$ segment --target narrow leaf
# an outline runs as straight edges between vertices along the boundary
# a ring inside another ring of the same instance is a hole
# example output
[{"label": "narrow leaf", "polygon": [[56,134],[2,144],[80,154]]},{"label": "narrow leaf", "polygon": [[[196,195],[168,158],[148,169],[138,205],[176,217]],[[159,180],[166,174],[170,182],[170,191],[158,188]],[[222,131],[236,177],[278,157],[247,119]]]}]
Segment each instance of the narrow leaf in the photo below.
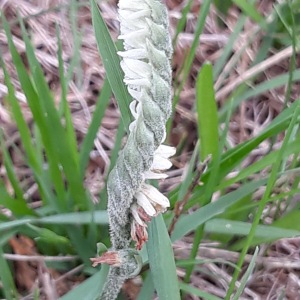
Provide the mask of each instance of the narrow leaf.
[{"label": "narrow leaf", "polygon": [[91,4],[92,20],[98,47],[106,71],[106,75],[110,83],[113,92],[120,107],[120,110],[123,122],[127,132],[131,121],[131,116],[129,106],[131,99],[127,90],[123,82],[124,75],[122,70],[120,66],[120,60],[117,54],[117,50],[115,45],[112,40],[106,25],[102,17],[99,9],[95,1],[91,0]]},{"label": "narrow leaf", "polygon": [[165,224],[161,215],[160,215],[153,219],[149,227],[149,240],[147,244],[147,248],[149,259],[149,261],[152,277],[159,299],[166,300],[180,300],[180,295],[177,276],[173,250],[167,230]]},{"label": "narrow leaf", "polygon": [[201,160],[204,160],[207,156],[211,154],[214,159],[218,154],[218,143],[219,139],[218,134],[218,119],[217,108],[215,99],[214,95],[213,80],[213,74],[212,65],[209,63],[205,63],[202,68],[197,78],[196,87],[196,95],[198,119],[198,132],[200,140],[201,146],[200,145]]}]

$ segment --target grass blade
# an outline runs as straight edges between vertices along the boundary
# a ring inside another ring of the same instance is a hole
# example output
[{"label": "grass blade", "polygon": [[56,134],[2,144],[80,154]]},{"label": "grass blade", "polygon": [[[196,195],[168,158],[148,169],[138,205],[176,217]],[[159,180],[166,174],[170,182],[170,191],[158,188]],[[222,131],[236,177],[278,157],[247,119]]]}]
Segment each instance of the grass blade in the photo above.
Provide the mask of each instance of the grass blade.
[{"label": "grass blade", "polygon": [[299,101],[296,101],[295,105],[296,105],[293,115],[293,117],[290,123],[286,134],[284,139],[280,150],[278,154],[278,158],[273,165],[265,191],[261,200],[260,200],[256,214],[255,214],[251,229],[244,244],[244,246],[241,252],[239,260],[237,264],[238,268],[235,269],[229,288],[226,295],[226,300],[229,300],[233,291],[235,287],[235,283],[240,273],[240,269],[243,263],[245,257],[255,235],[255,232],[260,220],[261,216],[266,205],[277,177],[281,163],[283,155],[285,151],[292,133],[296,124],[300,111]]},{"label": "grass blade", "polygon": [[[233,0],[234,3],[249,17],[253,20],[258,23],[262,23],[260,25],[264,24],[265,19],[264,18],[264,17],[260,15],[254,5],[248,2],[246,1],[248,0]],[[262,26],[265,27],[267,26]]]},{"label": "grass blade", "polygon": [[129,125],[131,121],[131,114],[129,109],[129,105],[131,101],[129,94],[123,82],[124,74],[120,66],[120,60],[117,54],[117,50],[115,45],[112,40],[106,25],[102,17],[99,9],[95,1],[91,0],[91,4],[92,20],[98,47],[106,71],[106,75],[110,83],[113,92],[120,107],[121,116],[125,127],[127,132],[129,132]]},{"label": "grass blade", "polygon": [[167,230],[161,214],[155,218],[151,221],[149,228],[149,240],[147,244],[147,248],[149,259],[149,261],[152,277],[159,299],[166,300],[180,300],[180,295],[177,276],[176,269],[172,247]]},{"label": "grass blade", "polygon": [[18,298],[17,295],[17,291],[14,282],[13,277],[10,270],[8,263],[6,261],[3,256],[4,253],[3,252],[2,247],[0,247],[0,270],[1,270],[0,274],[1,282],[3,286],[2,287],[5,297],[6,300],[13,300]]},{"label": "grass blade", "polygon": [[179,239],[189,232],[195,229],[199,226],[203,224],[208,220],[217,215],[225,211],[229,207],[242,198],[252,193],[259,187],[266,183],[266,180],[261,180],[259,181],[255,181],[244,185],[239,189],[221,197],[218,201],[209,204],[199,209],[195,212],[190,215],[182,216],[177,223],[171,238],[172,241],[175,241]]},{"label": "grass blade", "polygon": [[221,298],[214,296],[206,292],[200,290],[196,288],[191,286],[191,285],[184,283],[180,283],[180,289],[185,292],[196,296],[201,297],[198,299],[213,300],[221,300]]},{"label": "grass blade", "polygon": [[253,271],[255,266],[255,262],[258,254],[259,249],[257,246],[256,248],[250,263],[240,283],[240,285],[236,293],[233,298],[233,300],[238,300],[242,294],[246,286],[247,282]]},{"label": "grass blade", "polygon": [[108,265],[102,265],[101,270],[88,279],[86,280],[68,293],[59,299],[62,300],[71,300],[78,299],[95,300],[99,296],[103,288],[109,269]]},{"label": "grass blade", "polygon": [[89,158],[90,151],[91,151],[98,131],[102,120],[104,116],[106,108],[109,102],[111,95],[111,89],[108,81],[105,80],[99,97],[97,100],[95,110],[91,122],[89,126],[88,131],[82,143],[80,151],[80,172],[82,177],[83,177],[85,169],[87,165]]},{"label": "grass blade", "polygon": [[217,108],[215,99],[214,95],[213,78],[213,74],[212,65],[209,63],[205,63],[202,67],[197,78],[196,85],[196,95],[198,119],[198,133],[200,140],[200,148],[201,160],[203,161],[208,155],[212,155],[213,159],[217,157],[219,152],[219,148],[218,121]]},{"label": "grass blade", "polygon": [[[73,201],[80,207],[87,207],[89,202],[85,192],[79,172],[79,157],[77,151],[73,151],[68,139],[64,128],[61,123],[59,114],[55,107],[54,102],[47,83],[44,77],[42,69],[35,55],[34,50],[28,37],[21,19],[20,21],[23,37],[26,47],[26,52],[29,63],[39,98],[41,108],[46,124],[46,131],[45,133],[49,139],[49,143],[45,149],[48,150],[48,158],[55,160],[55,165],[53,162],[53,168],[56,168],[62,165],[64,172],[72,197],[72,201],[67,204],[72,207]],[[65,211],[66,201],[59,201],[60,209]],[[67,197],[63,186],[63,191],[60,192],[64,195],[63,199],[71,199],[71,197]],[[46,138],[43,133],[43,138]]]},{"label": "grass blade", "polygon": [[[183,72],[183,76],[181,77],[179,82],[175,83],[175,89],[174,87],[175,93],[173,103],[173,108],[176,106],[179,100],[180,95],[183,88],[190,72],[194,59],[196,52],[197,49],[199,45],[200,36],[204,28],[206,18],[208,14],[211,3],[211,0],[204,0],[199,13],[198,21],[196,26],[194,39],[189,53],[186,57],[184,64]],[[172,122],[172,118],[170,118],[167,124],[167,132],[170,132],[170,130]]]}]

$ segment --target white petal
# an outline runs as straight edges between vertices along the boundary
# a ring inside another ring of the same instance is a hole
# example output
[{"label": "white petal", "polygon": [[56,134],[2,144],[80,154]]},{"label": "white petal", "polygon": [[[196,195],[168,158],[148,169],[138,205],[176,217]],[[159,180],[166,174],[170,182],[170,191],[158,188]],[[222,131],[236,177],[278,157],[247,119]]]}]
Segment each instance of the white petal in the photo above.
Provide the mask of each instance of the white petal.
[{"label": "white petal", "polygon": [[144,173],[145,179],[164,179],[168,177],[168,175],[164,173],[159,173],[153,172],[150,170],[145,172]]},{"label": "white petal", "polygon": [[135,45],[134,49],[135,48],[139,48],[140,47],[136,47],[139,43],[141,44],[145,43],[145,40],[149,33],[147,29],[142,29],[137,31],[119,35],[118,39],[122,39],[127,41],[125,42],[131,45]]},{"label": "white petal", "polygon": [[151,11],[148,7],[148,9],[143,9],[133,12],[129,10],[121,9],[119,11],[119,15],[127,21],[132,20],[136,20],[137,22],[137,19],[142,18],[149,17],[151,15]]},{"label": "white petal", "polygon": [[154,216],[156,214],[156,210],[154,208],[151,204],[148,198],[141,192],[137,192],[136,194],[135,192],[135,198],[137,199],[137,203],[142,207],[149,216]]},{"label": "white petal", "polygon": [[135,99],[139,101],[140,101],[141,96],[141,92],[136,90],[129,87],[128,86],[128,91],[131,96]]},{"label": "white petal", "polygon": [[146,78],[141,78],[143,79],[124,79],[124,83],[130,85],[137,86],[141,86],[150,87],[151,85],[151,84],[150,80]]},{"label": "white petal", "polygon": [[169,146],[165,145],[160,145],[156,151],[155,150],[155,154],[156,154],[164,158],[168,158],[174,155],[175,155],[176,151],[176,148],[174,147]]},{"label": "white petal", "polygon": [[122,9],[128,9],[134,11],[136,11],[144,9],[149,9],[149,6],[144,1],[136,0],[120,0],[118,4],[119,8]]},{"label": "white petal", "polygon": [[150,69],[148,64],[140,61],[126,58],[127,59],[123,59],[120,64],[125,74],[126,79],[144,79],[144,78],[148,79],[150,75]]},{"label": "white petal", "polygon": [[146,225],[141,219],[139,216],[137,209],[137,206],[134,204],[132,204],[131,207],[131,212],[134,218],[139,225],[144,226]]},{"label": "white petal", "polygon": [[143,193],[154,203],[156,203],[160,205],[165,208],[170,206],[170,203],[167,197],[166,197],[161,193],[156,188],[152,186],[147,184],[143,184],[142,187],[142,193]]},{"label": "white petal", "polygon": [[137,120],[134,120],[134,121],[130,123],[129,127],[129,131],[132,132],[136,126]]},{"label": "white petal", "polygon": [[164,158],[161,156],[154,154],[153,162],[150,168],[152,170],[166,170],[171,168],[172,167],[172,163],[168,159]]},{"label": "white petal", "polygon": [[142,48],[140,49],[133,49],[125,51],[119,51],[117,52],[119,56],[126,58],[138,59],[142,59],[146,58],[148,54],[146,50]]},{"label": "white petal", "polygon": [[136,120],[141,113],[142,109],[142,104],[139,102],[135,100],[133,100],[130,104],[129,106],[131,113]]},{"label": "white petal", "polygon": [[150,65],[148,63],[138,60],[139,59],[124,58],[123,61],[129,69],[142,77],[146,77],[150,73],[151,69]]}]

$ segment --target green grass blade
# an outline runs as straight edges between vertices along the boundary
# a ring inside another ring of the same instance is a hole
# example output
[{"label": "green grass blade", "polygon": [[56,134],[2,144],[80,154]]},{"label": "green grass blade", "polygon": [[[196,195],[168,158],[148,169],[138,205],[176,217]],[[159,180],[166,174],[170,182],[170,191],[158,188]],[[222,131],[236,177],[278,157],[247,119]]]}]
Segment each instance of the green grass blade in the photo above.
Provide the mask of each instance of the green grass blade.
[{"label": "green grass blade", "polygon": [[33,223],[59,224],[72,225],[89,224],[93,222],[100,225],[107,225],[108,223],[108,219],[107,212],[105,211],[97,211],[93,213],[88,211],[86,212],[77,212],[62,214],[55,215],[43,217],[39,219],[33,220]]},{"label": "green grass blade", "polygon": [[0,205],[3,206],[11,211],[15,217],[17,217],[29,215],[34,215],[34,212],[28,207],[26,202],[23,197],[21,198],[14,198],[9,195],[2,181],[0,181],[0,196],[1,194],[0,201]]},{"label": "green grass blade", "polygon": [[[175,93],[173,103],[173,108],[177,105],[182,90],[190,73],[191,68],[193,63],[197,48],[198,48],[199,44],[200,36],[204,28],[206,17],[207,17],[212,0],[204,0],[199,13],[198,21],[196,25],[194,39],[190,49],[189,53],[186,57],[184,64],[183,72],[182,76],[179,81],[175,85],[174,90],[175,88]],[[167,132],[169,132],[171,127],[172,122],[172,118],[170,118],[167,124]]]},{"label": "green grass blade", "polygon": [[197,143],[198,144],[196,144],[189,162],[187,171],[181,185],[180,186],[178,193],[178,195],[177,200],[182,201],[184,197],[188,191],[191,182],[192,182],[194,175],[194,171],[196,163],[199,153],[199,139]]},{"label": "green grass blade", "polygon": [[187,21],[187,16],[192,6],[193,2],[193,0],[188,0],[187,4],[186,4],[181,13],[181,18],[178,23],[176,28],[176,32],[174,37],[173,40],[173,45],[175,48],[176,42],[177,44],[178,35],[183,31]]},{"label": "green grass blade", "polygon": [[71,80],[75,70],[76,73],[76,85],[81,85],[83,80],[83,72],[80,64],[81,60],[81,51],[83,32],[80,32],[78,26],[78,11],[80,7],[80,5],[77,0],[71,0],[70,6],[69,17],[72,32],[73,46],[74,51],[72,56],[66,76],[66,80],[67,84]]},{"label": "green grass blade", "polygon": [[200,140],[200,148],[201,160],[203,161],[208,155],[212,155],[213,159],[217,157],[219,153],[219,146],[218,123],[218,119],[216,101],[215,102],[213,83],[213,78],[212,65],[209,63],[205,63],[202,67],[197,78],[196,85],[196,97],[198,121],[198,133]]},{"label": "green grass blade", "polygon": [[81,176],[83,177],[85,169],[88,163],[90,155],[90,151],[92,150],[96,136],[105,113],[106,108],[109,102],[111,95],[111,89],[108,81],[105,79],[100,95],[97,100],[95,110],[89,127],[86,135],[82,143],[80,150],[80,168]]},{"label": "green grass blade", "polygon": [[[26,201],[23,196],[23,191],[20,185],[16,175],[14,171],[14,168],[13,163],[6,147],[5,146],[3,139],[3,134],[0,134],[0,140],[1,148],[3,155],[4,165],[6,170],[7,176],[13,188],[15,196],[16,199],[11,200],[14,201],[18,208],[18,210],[13,212],[15,213],[14,214],[22,216],[27,215],[35,215],[35,214],[32,209],[29,208]],[[4,198],[3,191],[1,194]],[[5,192],[4,190],[4,194],[6,194],[6,190]],[[1,180],[0,182],[0,187],[1,185]],[[5,190],[4,187],[2,188]]]},{"label": "green grass blade", "polygon": [[[230,36],[228,41],[222,52],[222,54],[215,64],[214,67],[214,78],[216,79],[224,67],[233,50],[233,47],[237,38],[240,36],[242,30],[247,18],[247,17],[243,15],[241,16],[240,16],[236,23],[234,27],[234,30]],[[223,3],[223,0],[219,0],[222,1]]]},{"label": "green grass blade", "polygon": [[[275,150],[270,153],[266,155],[265,155],[263,159],[257,161],[245,168],[240,170],[236,177],[224,180],[217,188],[221,190],[229,186],[230,186],[236,182],[243,180],[256,173],[273,164],[278,157],[278,152],[281,150]],[[283,155],[283,159],[291,155],[299,152],[300,137],[294,140],[296,141],[291,142],[287,148]]]},{"label": "green grass blade", "polygon": [[155,218],[151,221],[149,228],[149,240],[147,244],[147,248],[149,259],[149,261],[152,277],[156,291],[157,291],[159,299],[168,300],[180,300],[180,295],[177,276],[176,269],[172,247],[167,230],[161,214]]},{"label": "green grass blade", "polygon": [[232,0],[213,0],[213,2],[217,9],[224,15],[226,15],[228,10],[232,4]]},{"label": "green grass blade", "polygon": [[58,46],[58,54],[59,68],[59,72],[61,88],[61,100],[63,111],[63,115],[65,120],[66,134],[66,138],[68,139],[68,143],[70,146],[70,150],[72,153],[74,157],[76,157],[77,151],[77,143],[75,131],[72,120],[72,116],[70,110],[67,99],[67,82],[65,76],[64,68],[64,64],[62,56],[62,46],[59,27],[57,25],[56,28],[56,35]]},{"label": "green grass blade", "polygon": [[33,220],[31,219],[21,219],[19,220],[10,221],[4,222],[0,222],[0,231],[4,231],[10,229],[25,225],[31,222]]},{"label": "green grass blade", "polygon": [[223,157],[220,168],[219,176],[222,178],[228,174],[230,170],[237,166],[250,152],[262,142],[267,139],[277,134],[286,129],[289,124],[290,120],[297,105],[296,101],[290,107],[286,109],[277,117],[273,120],[267,128],[262,131],[259,135],[252,139],[243,143],[232,149],[226,152]]},{"label": "green grass blade", "polygon": [[[13,228],[27,224],[43,224],[64,225],[77,225],[75,226],[89,224],[93,222],[100,225],[108,225],[108,217],[106,211],[97,211],[93,213],[88,211],[86,212],[76,212],[72,213],[60,214],[49,216],[38,218],[29,218],[11,221],[4,222],[0,223],[0,231],[9,229]],[[8,201],[12,201],[14,200],[8,197]],[[2,193],[4,192],[0,189]],[[5,197],[1,198],[2,199]]]},{"label": "green grass blade", "polygon": [[239,300],[246,286],[247,282],[251,275],[253,271],[255,266],[255,262],[258,254],[259,249],[257,246],[253,255],[250,263],[240,283],[240,285],[236,293],[233,298],[233,300]]},{"label": "green grass blade", "polygon": [[[253,97],[258,96],[270,90],[275,89],[287,84],[290,77],[289,74],[283,74],[275,77],[271,79],[257,85],[255,85],[250,89],[245,90],[244,92],[234,97],[233,105],[233,109],[236,109],[242,102],[247,100]],[[219,116],[220,120],[224,119],[228,110],[230,106],[230,104],[228,101],[226,105],[226,102],[222,108],[221,108],[219,112]],[[300,69],[296,69],[293,73],[293,79],[292,77],[293,82],[296,82],[300,80]]]},{"label": "green grass blade", "polygon": [[191,286],[191,285],[184,283],[180,283],[180,289],[185,292],[196,296],[201,297],[198,299],[213,300],[221,300],[221,298],[214,296],[206,292],[200,290],[196,288]]},{"label": "green grass blade", "polygon": [[[214,94],[212,65],[209,63],[204,63],[198,76],[196,83],[196,96],[198,123],[198,133],[200,141],[200,158],[202,161],[210,155],[212,156],[212,170],[210,174],[209,179],[205,187],[205,197],[201,204],[204,205],[210,202],[217,178],[217,175],[220,163],[221,150],[219,150],[218,121],[217,107]],[[190,254],[190,259],[195,259],[196,255],[197,255],[199,246],[203,237],[204,229],[201,225],[195,232],[193,244]],[[186,275],[184,279],[185,282],[189,282],[193,269],[193,265],[191,265],[186,268]]]},{"label": "green grass blade", "polygon": [[143,284],[141,289],[138,295],[137,300],[139,300],[152,299],[155,291],[153,282],[151,272],[148,272],[144,280],[143,279]]},{"label": "green grass blade", "polygon": [[[240,236],[247,236],[249,233],[251,228],[251,224],[249,223],[239,221],[235,221],[224,219],[220,219],[216,218],[208,221],[205,224],[205,233],[217,233],[231,236],[231,237],[235,235]],[[300,229],[296,230],[295,226],[290,229],[281,228],[277,225],[258,225],[254,237],[255,241],[252,245],[260,243],[273,241],[282,238],[288,238],[298,236],[300,235]],[[237,245],[233,249],[238,249]],[[299,212],[297,216],[299,218]]]},{"label": "green grass blade", "polygon": [[242,198],[252,193],[259,187],[266,183],[266,180],[261,180],[252,182],[244,185],[240,188],[222,197],[215,202],[213,202],[199,209],[195,212],[190,215],[182,216],[177,223],[171,238],[172,241],[176,241],[182,237],[186,234],[203,224],[210,219],[219,214],[222,213],[229,207],[238,201]]},{"label": "green grass blade", "polygon": [[265,18],[262,16],[260,14],[252,3],[250,3],[246,0],[232,0],[245,14],[253,20],[258,23],[264,28],[266,28],[265,23]]},{"label": "green grass blade", "polygon": [[91,0],[91,4],[92,20],[98,47],[106,71],[106,75],[110,83],[113,92],[120,107],[121,116],[125,127],[127,132],[129,132],[129,125],[131,121],[131,114],[129,109],[129,105],[131,101],[131,99],[125,86],[123,82],[124,74],[120,66],[120,60],[117,54],[117,50],[112,40],[106,25],[103,19],[95,1]]},{"label": "green grass blade", "polygon": [[229,300],[233,291],[235,287],[235,283],[239,276],[240,272],[239,268],[241,268],[245,257],[255,235],[255,232],[260,220],[261,216],[269,198],[277,177],[281,163],[283,154],[284,153],[289,142],[290,138],[295,126],[300,112],[300,108],[299,101],[296,101],[295,105],[296,105],[293,116],[284,139],[280,150],[278,154],[278,158],[275,162],[272,168],[266,188],[265,192],[262,198],[259,203],[258,208],[253,221],[252,226],[243,248],[241,252],[239,260],[237,264],[238,268],[234,272],[229,288],[226,295],[226,300]]},{"label": "green grass blade", "polygon": [[[62,126],[58,112],[55,107],[53,99],[46,81],[43,74],[43,71],[34,53],[34,50],[30,42],[24,27],[24,25],[20,19],[22,32],[26,47],[26,51],[29,64],[41,103],[41,107],[46,124],[48,137],[50,141],[49,142],[48,157],[58,160],[58,165],[61,164],[63,168],[65,176],[66,177],[72,198],[79,207],[84,207],[88,206],[88,199],[85,193],[82,180],[79,171],[79,157],[77,152],[73,151],[66,134],[64,127]],[[66,210],[63,205],[67,204],[63,201],[59,201],[60,209]],[[63,198],[67,198],[66,194]],[[69,203],[71,207],[72,202]]]},{"label": "green grass blade", "polygon": [[102,265],[101,270],[88,279],[86,280],[75,288],[59,299],[62,300],[72,300],[76,299],[93,300],[97,299],[97,298],[100,294],[103,288],[109,269],[108,265]]},{"label": "green grass blade", "polygon": [[3,251],[1,246],[0,249],[0,268],[1,272],[0,273],[0,277],[2,285],[2,287],[5,297],[6,300],[11,300],[18,299],[17,295],[17,291],[14,282],[13,277],[10,270],[9,266],[5,259],[3,257]]},{"label": "green grass blade", "polygon": [[273,224],[273,225],[278,227],[287,229],[298,230],[300,231],[300,224],[299,220],[300,218],[300,214],[299,205],[295,208],[298,208],[289,212],[279,219],[274,221]]},{"label": "green grass blade", "polygon": [[[12,40],[12,36],[7,22],[4,16],[2,14],[2,22],[7,37],[10,50],[14,64],[16,68],[21,85],[24,92],[35,121],[38,125],[39,129],[42,134],[44,143],[46,147],[46,151],[50,148],[49,143],[48,133],[46,129],[44,114],[41,109],[38,96],[33,86],[20,56],[17,51],[15,46]],[[31,135],[23,116],[18,102],[14,95],[14,91],[8,77],[6,77],[6,83],[12,96],[10,100],[12,107],[14,116],[18,126],[26,153],[28,157],[30,166],[33,170],[41,192],[42,200],[47,200],[47,202],[52,204],[52,206],[58,208],[55,199],[56,198],[50,190],[51,188],[48,183],[43,181],[42,168],[35,156],[36,152],[31,142]],[[53,181],[57,193],[59,197],[63,197],[64,184],[58,167],[58,163],[50,161],[49,163]]]}]

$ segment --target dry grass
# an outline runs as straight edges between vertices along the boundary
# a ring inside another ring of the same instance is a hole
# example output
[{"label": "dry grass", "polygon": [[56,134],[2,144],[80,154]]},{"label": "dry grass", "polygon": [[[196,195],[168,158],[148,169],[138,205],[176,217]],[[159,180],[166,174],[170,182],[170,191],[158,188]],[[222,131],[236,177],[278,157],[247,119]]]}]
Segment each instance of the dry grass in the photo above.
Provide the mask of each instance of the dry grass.
[{"label": "dry grass", "polygon": [[[70,20],[69,0],[0,0],[0,8],[11,23],[15,43],[23,58],[25,46],[21,38],[19,26],[15,23],[17,12],[26,20],[26,24],[36,50],[36,54],[42,66],[49,84],[56,99],[60,97],[60,87],[58,74],[57,45],[55,34],[55,23],[60,25],[63,44],[63,55],[66,71],[69,67],[69,62],[74,52],[75,39]],[[238,9],[232,8],[224,22],[226,26],[222,29],[217,23],[217,11],[213,8],[209,13],[204,32],[201,38],[192,69],[176,109],[170,143],[176,145],[182,137],[186,137],[183,154],[174,163],[177,169],[169,172],[170,177],[163,184],[164,190],[169,190],[180,181],[197,138],[196,117],[192,109],[195,101],[195,79],[203,62],[208,60],[214,63],[220,55],[240,15]],[[82,36],[80,51],[80,63],[70,84],[68,99],[79,144],[86,132],[95,106],[95,102],[103,84],[105,72],[98,53],[89,10],[86,5],[81,5],[76,18],[79,28],[75,35]],[[241,299],[278,299],[282,289],[286,288],[286,299],[300,299],[300,238],[281,240],[271,245],[262,246],[255,271]],[[235,51],[226,65],[215,84],[218,106],[222,107],[226,96],[241,82],[263,70],[263,74],[256,78],[258,82],[288,71],[291,49],[279,52],[275,49],[270,49],[268,59],[252,68],[251,64],[260,47],[261,38],[260,34],[255,34],[257,28],[251,21],[247,21],[242,35],[240,35],[234,47]],[[284,104],[285,90],[280,88],[243,102],[231,121],[228,141],[232,147],[256,135],[280,112]],[[120,114],[113,99],[99,131],[86,174],[86,185],[97,202],[99,193],[103,187],[110,160],[110,153],[114,146],[114,137],[119,121]],[[19,143],[19,134],[5,102],[6,87],[3,83],[3,74],[0,72],[0,123],[7,136],[6,145],[10,152],[19,178],[27,192],[26,197],[35,201],[31,205],[40,206],[36,187],[30,171],[17,153],[23,149],[16,149],[11,146]],[[192,285],[223,298],[231,278],[232,269],[220,262],[211,262],[202,265],[200,271],[195,271],[190,279]],[[201,1],[195,1],[192,10],[189,14],[185,32],[180,34],[173,61],[174,77],[179,72],[185,55],[193,40],[193,34]],[[32,124],[32,118],[19,85],[16,74],[8,49],[5,34],[0,30],[0,43],[3,53],[3,58],[13,79],[27,122]],[[216,245],[209,244],[199,247],[199,258],[236,262],[239,253],[218,249]],[[116,1],[101,1],[99,5],[113,37],[118,35],[118,24],[116,14]],[[167,0],[173,34],[180,16],[184,4],[177,0]],[[176,257],[188,257],[192,243],[192,238],[186,238],[174,245]],[[245,167],[266,154],[270,145],[263,142],[244,163]],[[273,0],[263,0],[259,6],[260,11],[267,16],[273,4]],[[299,85],[294,84],[292,91],[292,100],[299,94]],[[39,279],[45,287],[54,283],[45,283],[44,273],[39,270]],[[224,76],[235,61],[239,61],[229,76]],[[0,175],[5,179],[5,170],[0,161]],[[184,269],[178,269],[178,276],[184,277]],[[25,278],[15,278],[19,285]],[[71,274],[72,280],[81,280]],[[69,282],[69,278],[63,277],[64,281]],[[254,38],[248,45],[249,37]],[[185,299],[198,299],[190,296]],[[61,292],[66,292],[65,285]]]}]

